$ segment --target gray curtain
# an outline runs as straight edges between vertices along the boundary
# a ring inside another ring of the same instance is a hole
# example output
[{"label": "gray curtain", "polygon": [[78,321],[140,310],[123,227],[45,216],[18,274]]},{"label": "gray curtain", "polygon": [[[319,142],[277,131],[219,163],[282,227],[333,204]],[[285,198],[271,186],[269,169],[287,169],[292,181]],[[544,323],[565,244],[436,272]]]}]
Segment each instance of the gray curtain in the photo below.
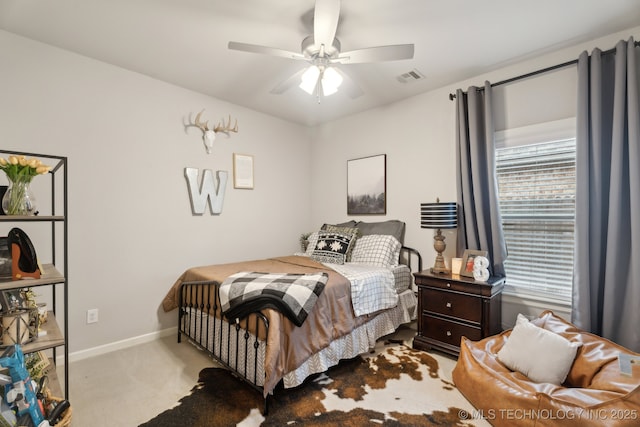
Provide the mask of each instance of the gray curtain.
[{"label": "gray curtain", "polygon": [[506,258],[506,247],[502,230],[502,223],[498,203],[498,194],[495,167],[495,148],[492,103],[492,86],[486,81],[483,91],[473,86],[469,88],[466,94],[460,89],[456,92],[457,119],[456,117],[457,131],[456,169],[457,175],[457,201],[459,209],[457,237],[457,251],[461,255],[465,249],[486,250],[490,261],[492,275],[505,276],[503,263]]},{"label": "gray curtain", "polygon": [[596,49],[590,56],[584,51],[578,61],[577,172],[575,261],[573,291],[573,321],[577,326],[612,340],[636,352],[640,351],[640,152],[639,50],[632,37],[628,42],[620,41],[613,52],[603,53]]}]

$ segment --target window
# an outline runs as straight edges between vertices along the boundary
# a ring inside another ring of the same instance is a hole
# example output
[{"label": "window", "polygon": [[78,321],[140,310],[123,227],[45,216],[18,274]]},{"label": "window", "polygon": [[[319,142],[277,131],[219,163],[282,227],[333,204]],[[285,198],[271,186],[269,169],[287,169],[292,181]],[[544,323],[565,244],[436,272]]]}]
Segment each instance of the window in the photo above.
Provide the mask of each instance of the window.
[{"label": "window", "polygon": [[505,265],[507,280],[506,292],[526,297],[570,304],[572,291],[574,239],[576,170],[575,121],[569,120],[507,131],[496,134],[496,166],[500,207],[508,255]]}]

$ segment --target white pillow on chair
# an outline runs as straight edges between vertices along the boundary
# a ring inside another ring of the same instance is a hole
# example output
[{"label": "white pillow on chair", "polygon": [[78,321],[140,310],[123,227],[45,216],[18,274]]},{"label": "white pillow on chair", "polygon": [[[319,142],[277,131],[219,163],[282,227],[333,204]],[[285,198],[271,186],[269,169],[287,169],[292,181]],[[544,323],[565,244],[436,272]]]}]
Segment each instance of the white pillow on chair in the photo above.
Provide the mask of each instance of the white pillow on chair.
[{"label": "white pillow on chair", "polygon": [[572,342],[555,333],[532,324],[522,314],[518,314],[516,324],[503,347],[497,354],[498,360],[510,369],[522,373],[534,382],[543,383],[562,384],[568,375],[580,345]]}]

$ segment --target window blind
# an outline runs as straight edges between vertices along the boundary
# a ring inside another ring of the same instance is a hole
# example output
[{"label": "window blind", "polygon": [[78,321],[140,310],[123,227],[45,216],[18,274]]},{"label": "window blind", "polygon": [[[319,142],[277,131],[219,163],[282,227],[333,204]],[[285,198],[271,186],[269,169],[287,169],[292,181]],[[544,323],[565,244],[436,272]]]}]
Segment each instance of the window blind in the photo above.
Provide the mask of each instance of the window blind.
[{"label": "window blind", "polygon": [[560,140],[496,148],[496,166],[501,214],[508,255],[505,265],[508,290],[544,299],[570,303],[572,293],[575,208],[575,137]]}]

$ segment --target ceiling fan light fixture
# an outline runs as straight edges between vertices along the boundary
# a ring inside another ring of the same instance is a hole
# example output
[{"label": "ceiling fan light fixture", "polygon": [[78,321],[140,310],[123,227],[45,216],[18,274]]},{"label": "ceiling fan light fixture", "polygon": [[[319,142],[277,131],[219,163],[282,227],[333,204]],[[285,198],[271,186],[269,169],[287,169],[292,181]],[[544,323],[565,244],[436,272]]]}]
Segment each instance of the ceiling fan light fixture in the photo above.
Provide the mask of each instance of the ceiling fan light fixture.
[{"label": "ceiling fan light fixture", "polygon": [[313,95],[316,89],[317,83],[321,73],[319,68],[315,65],[312,65],[305,71],[301,77],[301,82],[299,87],[309,94]]},{"label": "ceiling fan light fixture", "polygon": [[322,74],[322,78],[321,83],[324,96],[328,96],[333,94],[337,92],[338,87],[342,84],[343,78],[334,68],[328,67]]},{"label": "ceiling fan light fixture", "polygon": [[[312,66],[300,70],[274,87],[269,93],[281,94],[297,85],[306,92],[315,97],[320,101],[321,97],[336,93],[342,82],[342,78],[346,79],[343,89],[350,98],[354,99],[362,95],[362,91],[349,75],[341,68],[331,69],[335,65],[356,64],[414,59],[414,44],[387,45],[363,48],[342,52],[340,41],[335,37],[339,26],[341,7],[341,0],[315,0],[315,6],[313,12],[313,33],[302,40],[300,53],[282,49],[246,43],[230,41],[228,45],[229,49],[262,54],[307,62]],[[414,73],[408,74],[413,77]]]}]

